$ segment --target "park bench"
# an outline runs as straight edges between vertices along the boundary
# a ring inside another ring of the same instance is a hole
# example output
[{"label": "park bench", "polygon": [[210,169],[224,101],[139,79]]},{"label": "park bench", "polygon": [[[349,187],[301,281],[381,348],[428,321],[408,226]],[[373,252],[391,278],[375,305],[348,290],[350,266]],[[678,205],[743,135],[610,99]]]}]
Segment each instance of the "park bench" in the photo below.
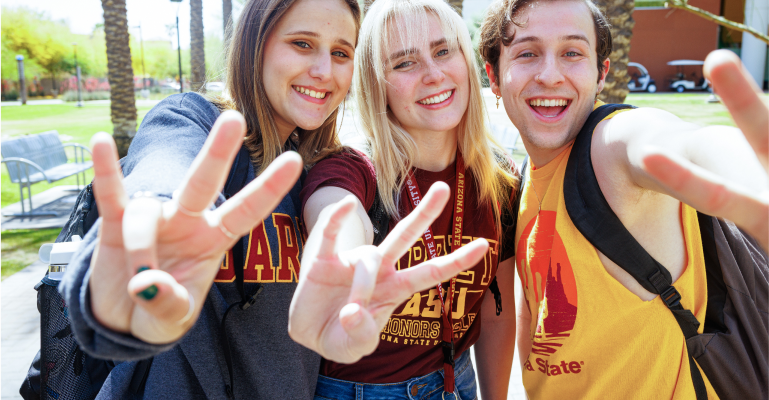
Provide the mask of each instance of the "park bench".
[{"label": "park bench", "polygon": [[[35,183],[45,181],[52,183],[76,174],[78,189],[80,188],[80,174],[83,174],[83,184],[86,184],[85,177],[85,171],[91,168],[93,163],[84,159],[84,152],[92,153],[87,147],[74,143],[62,144],[57,131],[49,131],[40,134],[28,135],[19,138],[3,141],[0,150],[2,157],[2,161],[6,166],[12,183],[19,183],[22,213],[7,214],[6,216],[37,216],[50,215],[57,216],[52,212],[35,212],[32,205],[31,185]],[[74,147],[74,162],[70,163],[65,151],[65,147]],[[29,204],[29,212],[25,211],[24,200],[24,190],[26,186]]]}]

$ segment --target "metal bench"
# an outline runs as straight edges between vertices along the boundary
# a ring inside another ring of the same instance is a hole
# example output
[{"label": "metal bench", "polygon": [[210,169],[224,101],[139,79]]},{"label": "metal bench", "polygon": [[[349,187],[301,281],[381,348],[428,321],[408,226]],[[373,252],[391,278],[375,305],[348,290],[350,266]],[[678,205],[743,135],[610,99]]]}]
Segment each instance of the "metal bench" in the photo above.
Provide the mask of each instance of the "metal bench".
[{"label": "metal bench", "polygon": [[[77,184],[80,189],[80,174],[83,174],[83,184],[86,184],[85,171],[92,167],[93,163],[84,159],[84,152],[92,153],[87,147],[74,143],[62,144],[57,131],[50,131],[38,134],[25,136],[1,142],[0,150],[2,157],[2,161],[6,166],[12,183],[18,183],[20,192],[22,213],[3,214],[9,216],[57,216],[55,212],[35,212],[32,205],[31,185],[38,182],[45,181],[49,183],[55,182],[73,175],[77,175]],[[65,151],[65,147],[74,147],[74,162],[70,163]],[[28,190],[29,212],[25,211],[24,200],[24,187]]]}]

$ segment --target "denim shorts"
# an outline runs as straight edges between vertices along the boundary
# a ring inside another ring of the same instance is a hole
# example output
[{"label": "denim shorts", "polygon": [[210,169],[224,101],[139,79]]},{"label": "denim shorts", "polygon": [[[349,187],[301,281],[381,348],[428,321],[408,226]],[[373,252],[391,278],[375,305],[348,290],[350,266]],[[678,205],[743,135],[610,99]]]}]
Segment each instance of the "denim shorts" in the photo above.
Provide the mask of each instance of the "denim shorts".
[{"label": "denim shorts", "polygon": [[359,383],[340,380],[319,375],[314,400],[371,400],[375,399],[388,400],[404,399],[415,400],[477,400],[477,389],[474,370],[469,355],[469,351],[464,351],[455,361],[455,393],[443,396],[444,380],[443,368],[423,376],[410,379],[404,382],[384,384],[377,384]]}]

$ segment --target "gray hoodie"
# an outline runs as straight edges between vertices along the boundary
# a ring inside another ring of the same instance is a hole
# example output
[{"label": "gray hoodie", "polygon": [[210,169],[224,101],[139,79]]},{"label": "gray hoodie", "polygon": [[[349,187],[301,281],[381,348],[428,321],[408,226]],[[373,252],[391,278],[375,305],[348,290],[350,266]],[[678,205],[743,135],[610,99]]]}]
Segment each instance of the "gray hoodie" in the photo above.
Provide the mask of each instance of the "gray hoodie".
[{"label": "gray hoodie", "polygon": [[[148,344],[131,336],[112,331],[97,323],[90,306],[89,268],[100,220],[85,237],[83,245],[73,258],[59,289],[69,306],[70,318],[76,338],[86,352],[96,357],[125,361],[113,369],[99,394],[100,399],[130,398],[128,390],[138,360],[154,356],[142,394],[144,398],[181,399],[226,399],[229,377],[222,341],[227,340],[231,348],[234,380],[234,397],[238,399],[308,399],[313,397],[320,363],[319,355],[292,341],[287,334],[289,305],[295,289],[303,243],[299,224],[301,179],[278,206],[248,238],[239,242],[249,256],[248,265],[244,266],[246,293],[253,291],[256,282],[261,282],[263,288],[254,305],[244,311],[236,306],[228,315],[226,339],[221,336],[220,325],[227,306],[241,300],[234,281],[233,268],[222,268],[208,295],[199,318],[193,328],[178,342],[165,345]],[[215,106],[198,94],[187,93],[172,96],[161,102],[146,115],[124,162],[125,187],[128,195],[140,191],[150,191],[167,198],[177,189],[193,160],[200,150],[219,113]],[[255,172],[252,164],[248,172],[248,181],[254,180]]]}]

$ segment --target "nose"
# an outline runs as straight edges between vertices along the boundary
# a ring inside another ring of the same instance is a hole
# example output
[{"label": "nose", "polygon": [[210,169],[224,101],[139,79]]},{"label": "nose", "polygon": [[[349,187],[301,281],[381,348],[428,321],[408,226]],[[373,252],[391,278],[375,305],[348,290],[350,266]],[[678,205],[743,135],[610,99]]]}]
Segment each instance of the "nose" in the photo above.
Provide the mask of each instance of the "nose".
[{"label": "nose", "polygon": [[542,69],[539,73],[538,78],[535,78],[539,84],[549,87],[557,86],[563,83],[565,79],[558,62],[556,56],[551,56],[546,58]]},{"label": "nose", "polygon": [[316,57],[310,69],[309,75],[316,80],[322,82],[326,82],[331,80],[332,74],[332,64],[331,55],[327,53],[323,53]]},{"label": "nose", "polygon": [[445,79],[445,75],[443,71],[440,67],[434,60],[430,59],[424,63],[425,73],[423,79],[423,84],[429,85],[440,84]]}]

